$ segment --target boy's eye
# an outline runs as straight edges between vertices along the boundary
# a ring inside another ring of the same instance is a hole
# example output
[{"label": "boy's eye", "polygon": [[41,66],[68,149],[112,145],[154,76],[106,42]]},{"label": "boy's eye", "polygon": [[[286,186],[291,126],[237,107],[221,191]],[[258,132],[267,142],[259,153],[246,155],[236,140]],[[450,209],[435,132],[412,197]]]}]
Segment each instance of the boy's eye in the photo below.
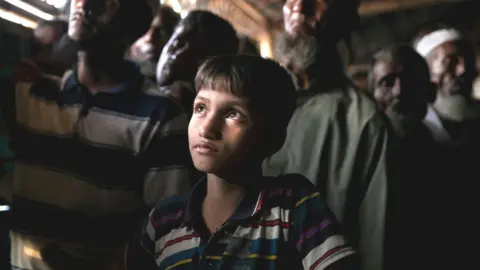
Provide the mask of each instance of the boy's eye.
[{"label": "boy's eye", "polygon": [[205,105],[201,104],[196,104],[194,107],[194,113],[202,113],[205,109]]},{"label": "boy's eye", "polygon": [[227,113],[227,118],[228,118],[232,119],[237,120],[241,119],[243,116],[241,113],[235,110],[232,110]]}]

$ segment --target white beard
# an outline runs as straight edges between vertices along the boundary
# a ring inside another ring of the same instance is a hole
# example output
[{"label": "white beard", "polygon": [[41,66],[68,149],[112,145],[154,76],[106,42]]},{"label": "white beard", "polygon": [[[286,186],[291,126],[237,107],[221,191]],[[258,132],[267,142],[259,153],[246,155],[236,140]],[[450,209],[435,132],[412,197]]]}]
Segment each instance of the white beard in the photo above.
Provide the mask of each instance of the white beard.
[{"label": "white beard", "polygon": [[462,121],[469,120],[480,119],[480,102],[472,99],[468,99],[463,96],[458,95],[452,96],[444,96],[439,94],[433,104],[433,107],[435,110],[442,118],[455,121]]}]

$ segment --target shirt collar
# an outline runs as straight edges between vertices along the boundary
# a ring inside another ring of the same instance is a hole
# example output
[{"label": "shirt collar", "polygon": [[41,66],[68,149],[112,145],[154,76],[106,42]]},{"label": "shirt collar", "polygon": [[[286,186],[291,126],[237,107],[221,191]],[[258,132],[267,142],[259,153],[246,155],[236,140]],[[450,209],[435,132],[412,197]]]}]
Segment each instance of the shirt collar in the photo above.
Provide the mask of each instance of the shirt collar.
[{"label": "shirt collar", "polygon": [[[143,81],[143,76],[140,72],[138,66],[134,63],[130,61],[124,61],[124,68],[123,72],[125,75],[123,81],[109,89],[107,92],[110,93],[121,93],[129,90],[133,88],[138,85],[140,81]],[[67,74],[67,78],[65,78],[65,82],[62,91],[69,91],[75,89],[82,85],[78,81],[76,68]]]},{"label": "shirt collar", "polygon": [[[264,197],[265,189],[258,187],[250,189],[242,200],[234,213],[230,219],[236,221],[246,219],[253,216],[259,212],[264,204]],[[196,223],[202,219],[202,203],[206,195],[207,187],[207,179],[203,178],[193,187],[190,198],[188,199],[186,209],[184,222],[188,224]]]}]

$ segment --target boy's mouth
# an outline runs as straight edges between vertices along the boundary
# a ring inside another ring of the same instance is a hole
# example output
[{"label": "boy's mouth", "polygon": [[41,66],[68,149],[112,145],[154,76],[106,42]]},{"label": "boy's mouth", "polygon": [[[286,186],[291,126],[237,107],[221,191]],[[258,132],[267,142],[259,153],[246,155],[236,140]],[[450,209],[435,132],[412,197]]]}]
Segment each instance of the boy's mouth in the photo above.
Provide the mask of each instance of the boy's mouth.
[{"label": "boy's mouth", "polygon": [[218,148],[213,144],[208,142],[202,142],[195,145],[194,144],[193,150],[200,154],[211,154],[216,153],[218,152]]}]

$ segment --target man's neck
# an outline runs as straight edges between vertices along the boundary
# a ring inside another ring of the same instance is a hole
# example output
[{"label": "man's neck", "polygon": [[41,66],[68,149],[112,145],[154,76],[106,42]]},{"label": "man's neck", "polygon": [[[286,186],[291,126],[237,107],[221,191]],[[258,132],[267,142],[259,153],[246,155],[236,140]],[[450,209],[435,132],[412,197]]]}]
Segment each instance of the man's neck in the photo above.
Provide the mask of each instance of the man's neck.
[{"label": "man's neck", "polygon": [[92,92],[94,93],[99,92],[104,92],[119,83],[119,67],[123,60],[121,59],[114,59],[101,61],[100,59],[96,59],[92,56],[85,52],[79,52],[78,55],[77,70],[78,74],[77,74],[79,82]]},{"label": "man's neck", "polygon": [[476,101],[459,96],[452,96],[448,97],[438,96],[436,100],[433,105],[434,110],[435,110],[441,119],[457,122],[480,119],[480,102]]}]

